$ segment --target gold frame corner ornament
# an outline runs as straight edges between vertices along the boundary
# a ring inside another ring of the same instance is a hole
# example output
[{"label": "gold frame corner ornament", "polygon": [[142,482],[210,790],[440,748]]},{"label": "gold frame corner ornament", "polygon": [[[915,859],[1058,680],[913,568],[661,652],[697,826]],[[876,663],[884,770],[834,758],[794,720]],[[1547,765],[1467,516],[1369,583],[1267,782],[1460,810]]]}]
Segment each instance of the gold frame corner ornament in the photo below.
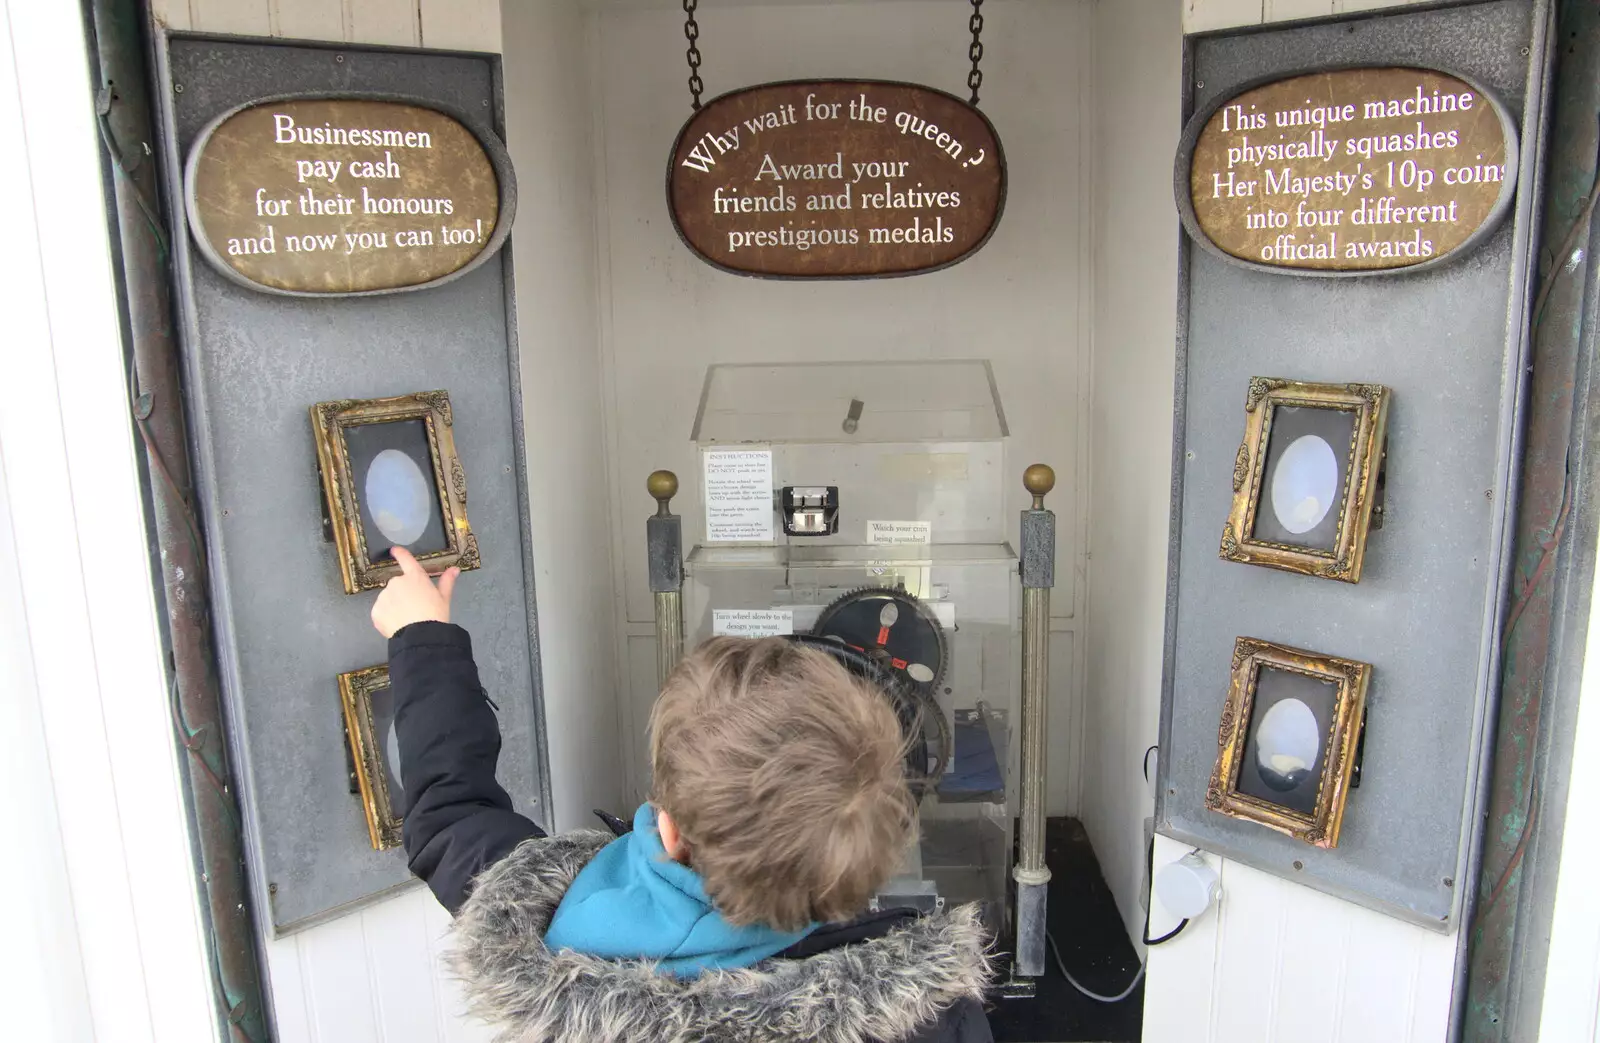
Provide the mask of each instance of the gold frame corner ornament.
[{"label": "gold frame corner ornament", "polygon": [[432,475],[440,506],[446,546],[442,551],[417,555],[418,562],[432,575],[454,566],[466,571],[481,567],[478,543],[466,515],[467,490],[466,477],[454,442],[453,413],[447,390],[434,390],[387,398],[361,400],[343,399],[318,403],[309,408],[325,505],[332,529],[345,594],[353,594],[380,588],[401,570],[393,561],[372,562],[361,523],[355,480],[344,433],[347,428],[369,424],[419,419],[424,421],[432,457]]},{"label": "gold frame corner ornament", "polygon": [[345,728],[353,759],[370,841],[374,850],[383,851],[402,846],[403,816],[396,814],[381,760],[381,745],[372,716],[372,694],[390,686],[388,665],[379,665],[339,674],[338,685]]},{"label": "gold frame corner ornament", "polygon": [[[1238,637],[1235,642],[1230,688],[1219,719],[1219,754],[1206,791],[1205,806],[1216,813],[1257,823],[1324,850],[1337,847],[1366,712],[1366,700],[1373,668],[1369,664],[1245,637]],[[1238,791],[1238,780],[1252,720],[1258,674],[1263,665],[1333,683],[1337,688],[1332,719],[1323,751],[1315,813],[1307,815]]]},{"label": "gold frame corner ornament", "polygon": [[[1320,578],[1356,583],[1360,581],[1385,450],[1391,391],[1383,385],[1362,383],[1309,383],[1278,378],[1252,377],[1246,394],[1246,431],[1234,459],[1232,478],[1233,499],[1218,553],[1225,560],[1274,568]],[[1352,411],[1356,416],[1333,552],[1328,552],[1253,539],[1255,517],[1261,506],[1265,467],[1274,410],[1280,405]]]}]

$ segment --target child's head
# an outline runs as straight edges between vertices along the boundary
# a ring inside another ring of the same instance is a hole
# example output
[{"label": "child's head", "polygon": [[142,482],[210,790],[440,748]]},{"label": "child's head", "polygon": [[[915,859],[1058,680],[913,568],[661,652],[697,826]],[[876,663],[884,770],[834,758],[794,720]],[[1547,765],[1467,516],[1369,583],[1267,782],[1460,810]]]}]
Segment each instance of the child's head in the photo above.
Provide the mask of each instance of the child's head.
[{"label": "child's head", "polygon": [[782,639],[715,638],[698,647],[670,676],[653,709],[650,732],[656,806],[671,818],[709,895],[729,922],[792,930],[812,921],[841,921],[858,914],[900,861],[911,834],[912,808],[904,776],[902,735],[897,718],[883,695],[857,679],[829,655]]}]

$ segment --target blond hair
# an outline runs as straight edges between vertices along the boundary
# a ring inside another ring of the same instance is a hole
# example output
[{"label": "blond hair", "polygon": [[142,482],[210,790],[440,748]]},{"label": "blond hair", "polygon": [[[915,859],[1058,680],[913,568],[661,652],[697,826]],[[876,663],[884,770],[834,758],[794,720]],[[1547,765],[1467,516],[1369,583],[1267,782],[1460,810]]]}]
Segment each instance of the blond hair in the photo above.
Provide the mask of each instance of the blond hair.
[{"label": "blond hair", "polygon": [[857,679],[828,654],[778,638],[752,639],[721,637],[702,643],[669,677],[653,708],[650,725],[655,806],[669,814],[686,843],[688,858],[717,908],[729,922],[793,930],[811,922],[841,922],[861,912],[899,863],[912,833],[912,806],[904,775],[904,746],[899,723],[885,695]]}]

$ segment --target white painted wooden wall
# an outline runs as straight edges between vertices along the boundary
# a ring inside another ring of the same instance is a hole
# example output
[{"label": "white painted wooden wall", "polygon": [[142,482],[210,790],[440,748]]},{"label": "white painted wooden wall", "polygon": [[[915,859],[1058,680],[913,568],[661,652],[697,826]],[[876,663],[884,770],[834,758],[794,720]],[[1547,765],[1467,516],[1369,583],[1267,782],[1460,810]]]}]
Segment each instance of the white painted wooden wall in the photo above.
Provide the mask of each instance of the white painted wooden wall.
[{"label": "white painted wooden wall", "polygon": [[[1223,902],[1172,942],[1148,951],[1144,1037],[1147,1043],[1444,1043],[1449,1020],[1457,936],[1435,934],[1209,854],[1222,879]],[[1095,476],[1114,474],[1127,467],[1136,477],[1104,492],[1112,501],[1092,543],[1090,677],[1091,728],[1097,728],[1094,706],[1126,700],[1122,719],[1137,719],[1154,743],[1164,605],[1153,578],[1139,569],[1140,585],[1130,591],[1115,563],[1164,552],[1170,462],[1151,448],[1136,461],[1126,460],[1108,425],[1120,424],[1110,404],[1138,390],[1140,380],[1169,381],[1175,324],[1158,331],[1138,319],[1137,336],[1096,338]],[[1118,137],[1100,141],[1108,175],[1101,182],[1096,211],[1130,220],[1128,235],[1147,252],[1111,248],[1097,256],[1097,279],[1125,310],[1141,299],[1171,317],[1177,220],[1172,212],[1169,165],[1144,177],[1162,156],[1168,165],[1176,147],[1178,86],[1175,71],[1167,73],[1160,119],[1151,114],[1147,78],[1165,66],[1160,56],[1136,64],[1135,55],[1174,51],[1172,0],[1101,0],[1096,52],[1105,57],[1096,104]],[[1197,32],[1399,5],[1388,0],[1182,0],[1181,30]],[[1109,853],[1092,827],[1098,853],[1130,926],[1142,920],[1136,880],[1143,869],[1129,860],[1128,845]],[[1123,764],[1120,776],[1106,782],[1140,793],[1149,809],[1153,798],[1132,765]],[[1189,850],[1161,836],[1155,849],[1158,868]],[[1156,901],[1152,930],[1158,936],[1173,924]],[[1102,312],[1096,330],[1113,333],[1118,321]],[[1114,564],[1110,591],[1100,585],[1105,564]],[[1152,226],[1127,216],[1143,212]]]},{"label": "white painted wooden wall", "polygon": [[106,222],[100,150],[81,11],[77,4],[0,0],[0,227],[5,393],[0,395],[0,792],[6,794],[7,824],[0,852],[0,894],[6,898],[0,937],[0,1040],[56,1043],[201,1041],[215,1038],[216,1027],[152,591]]},{"label": "white painted wooden wall", "polygon": [[1423,2],[1426,0],[1181,0],[1183,7],[1183,29],[1186,34],[1248,25],[1344,15]]}]

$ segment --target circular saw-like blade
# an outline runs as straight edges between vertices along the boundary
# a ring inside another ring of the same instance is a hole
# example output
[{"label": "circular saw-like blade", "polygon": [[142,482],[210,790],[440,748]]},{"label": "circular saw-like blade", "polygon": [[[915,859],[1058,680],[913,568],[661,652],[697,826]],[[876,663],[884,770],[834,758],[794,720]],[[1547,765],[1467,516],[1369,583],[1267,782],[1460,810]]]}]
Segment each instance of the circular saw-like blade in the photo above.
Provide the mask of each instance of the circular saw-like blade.
[{"label": "circular saw-like blade", "polygon": [[884,661],[913,688],[924,695],[934,695],[943,679],[947,663],[944,630],[935,616],[920,600],[900,589],[869,587],[851,591],[841,596],[823,610],[813,628],[813,634],[841,641]]}]

